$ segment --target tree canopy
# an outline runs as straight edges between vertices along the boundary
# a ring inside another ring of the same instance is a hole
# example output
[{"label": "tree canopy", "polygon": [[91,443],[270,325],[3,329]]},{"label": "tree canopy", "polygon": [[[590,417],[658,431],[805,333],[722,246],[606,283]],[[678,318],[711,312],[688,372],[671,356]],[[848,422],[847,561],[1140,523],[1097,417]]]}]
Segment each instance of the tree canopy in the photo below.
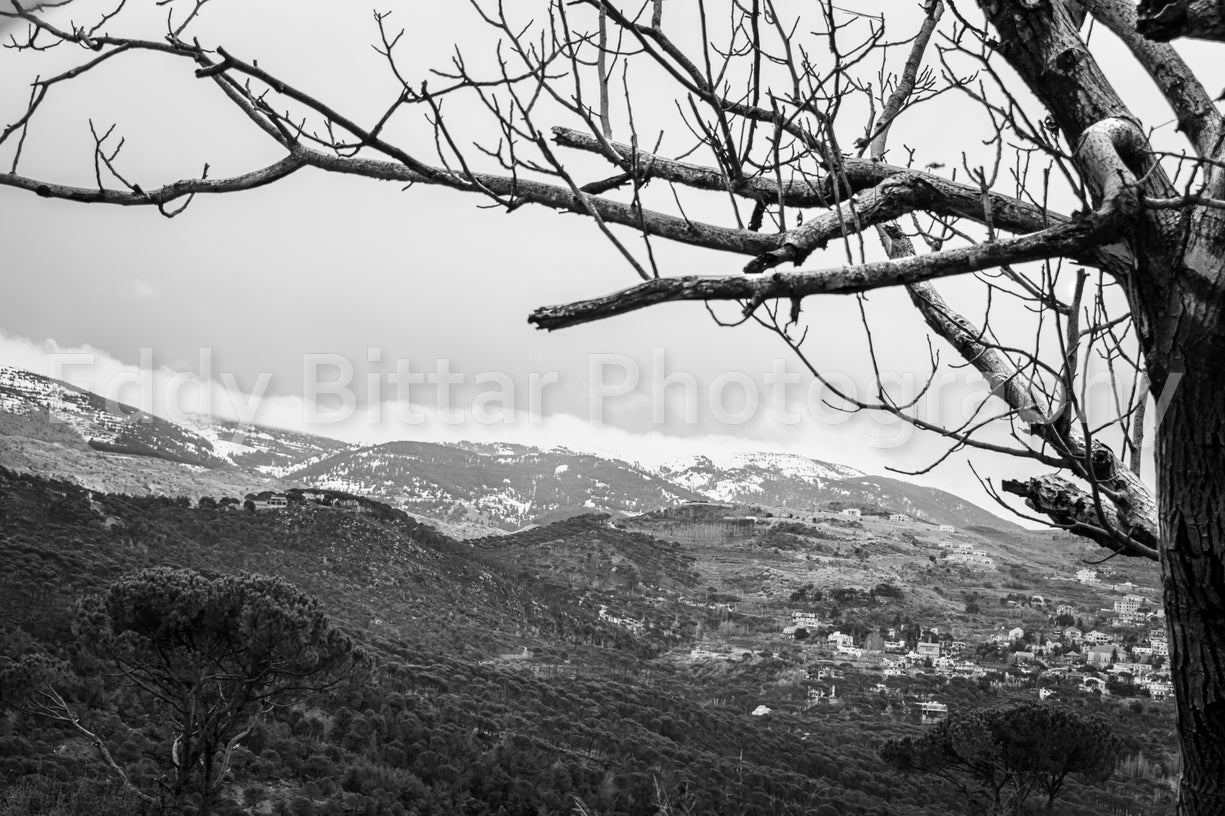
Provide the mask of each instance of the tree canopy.
[{"label": "tree canopy", "polygon": [[1032,794],[1037,793],[1044,799],[1044,813],[1050,814],[1068,776],[1073,773],[1093,782],[1110,777],[1121,745],[1106,722],[1098,716],[1081,714],[1069,708],[1036,702],[1025,702],[998,707],[954,713],[919,736],[891,741],[882,748],[882,757],[900,770],[957,778],[977,784],[977,788],[966,786],[966,803],[971,813],[1020,814]]},{"label": "tree canopy", "polygon": [[106,592],[82,601],[77,625],[79,635],[104,661],[116,663],[123,678],[150,696],[168,719],[172,735],[170,795],[179,803],[191,792],[199,794],[199,813],[207,815],[237,743],[248,734],[262,714],[330,686],[353,665],[357,654],[350,639],[330,622],[316,600],[299,592],[282,579],[250,575],[209,578],[193,571],[154,568],[117,581]]}]

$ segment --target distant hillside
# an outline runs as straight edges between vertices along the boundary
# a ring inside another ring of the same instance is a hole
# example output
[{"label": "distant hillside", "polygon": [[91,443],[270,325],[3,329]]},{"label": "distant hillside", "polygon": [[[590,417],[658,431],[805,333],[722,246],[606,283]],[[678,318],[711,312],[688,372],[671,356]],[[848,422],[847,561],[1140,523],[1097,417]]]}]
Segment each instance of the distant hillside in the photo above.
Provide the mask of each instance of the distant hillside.
[{"label": "distant hillside", "polygon": [[950,524],[959,528],[979,527],[1008,532],[1022,532],[1023,528],[1011,521],[999,517],[974,504],[946,491],[883,476],[863,476],[830,483],[824,493],[825,501],[838,500],[850,504],[865,504],[876,505],[894,512],[905,513],[917,519],[935,524]]},{"label": "distant hillside", "polygon": [[798,511],[854,505],[873,513],[903,512],[930,523],[1018,532],[1020,527],[949,493],[895,479],[866,475],[850,467],[794,454],[747,452],[716,458],[697,454],[652,470],[613,457],[505,444],[398,442],[369,446],[348,444],[329,438],[200,415],[179,426],[64,383],[17,369],[0,367],[0,467],[69,479],[95,490],[118,493],[222,497],[297,485],[336,489],[384,500],[416,516],[435,519],[461,537],[481,536],[493,529],[509,531],[596,511],[628,516],[699,499],[733,502]]},{"label": "distant hillside", "polygon": [[202,437],[209,440],[218,456],[241,468],[273,476],[282,476],[291,471],[302,467],[319,458],[345,449],[347,444],[331,438],[257,425],[243,425],[235,421],[207,415],[195,415],[189,422],[190,428]]},{"label": "distant hillside", "polygon": [[348,449],[287,475],[291,480],[384,498],[410,511],[450,522],[474,522],[510,530],[583,512],[604,511],[634,514],[681,501],[701,498],[700,494],[671,483],[623,461],[558,449],[547,451],[519,446],[448,445],[418,442],[395,442],[362,449]]},{"label": "distant hillside", "polygon": [[739,453],[716,461],[702,454],[668,463],[656,470],[660,476],[716,501],[750,502],[776,506],[790,506],[808,503],[834,480],[864,475],[859,471],[842,465],[825,462],[798,455],[760,452],[756,453]]},{"label": "distant hillside", "polygon": [[[920,702],[935,699],[956,711],[1034,697],[1034,687],[922,675],[888,678],[835,656],[820,636],[797,640],[780,631],[801,610],[858,639],[891,626],[912,640],[929,624],[971,641],[1019,624],[1030,630],[1049,626],[1049,610],[1015,602],[1037,594],[1078,605],[1091,626],[1101,590],[1033,575],[1019,536],[1002,543],[958,532],[1008,562],[1000,571],[976,572],[939,563],[938,535],[878,518],[844,520],[831,513],[778,517],[744,505],[697,503],[628,519],[588,515],[472,543],[457,542],[381,503],[362,498],[357,508],[316,506],[296,490],[284,511],[225,510],[162,497],[111,495],[0,469],[0,660],[34,649],[69,658],[82,647],[69,628],[76,599],[141,566],[166,565],[213,573],[252,571],[280,576],[321,599],[328,614],[362,643],[372,668],[339,684],[314,706],[276,706],[238,746],[222,813],[565,813],[577,808],[611,816],[656,814],[665,798],[692,813],[942,816],[962,809],[964,797],[951,786],[892,770],[878,757],[881,742],[920,729]],[[72,801],[75,815],[126,816],[140,807],[106,782],[112,774],[71,725],[0,716],[0,805],[9,816],[50,813],[41,803]],[[1063,816],[1168,813],[1173,738],[1170,707],[1146,701],[1091,697],[1067,682],[1056,693],[1107,716],[1126,741],[1130,771],[1102,786],[1071,779]],[[121,687],[90,657],[79,661],[77,709],[88,726],[102,729],[131,777],[148,790],[158,782],[149,758],[170,756],[174,724],[134,689]]]},{"label": "distant hillside", "polygon": [[979,526],[1009,531],[1021,531],[1020,527],[948,492],[887,477],[870,476],[849,467],[796,455],[764,453],[737,454],[717,463],[706,456],[695,456],[657,468],[660,477],[689,488],[715,501],[742,503],[800,511],[836,505],[903,513],[934,524],[951,524],[958,527]]},{"label": "distant hillside", "polygon": [[384,631],[426,645],[454,639],[489,656],[522,643],[582,641],[595,635],[599,641],[636,650],[648,648],[579,603],[579,596],[559,583],[526,582],[494,560],[475,558],[472,550],[386,506],[368,501],[361,512],[301,505],[274,513],[198,508],[182,500],[93,493],[70,483],[19,475],[0,469],[0,573],[6,577],[0,592],[43,590],[75,597],[133,570],[162,565],[219,573],[256,572],[281,576],[322,599],[354,629],[367,630],[372,638]]},{"label": "distant hillside", "polygon": [[694,558],[682,552],[679,546],[643,533],[620,529],[607,514],[579,516],[505,536],[476,540],[472,543],[477,551],[500,562],[533,572],[580,589],[611,589],[629,592],[664,591],[676,592],[695,587],[699,578]]},{"label": "distant hillside", "polygon": [[332,439],[259,426],[243,427],[233,421],[198,415],[184,427],[59,381],[14,368],[0,366],[0,465],[16,471],[66,479],[93,490],[136,495],[201,496],[241,496],[249,492],[288,486],[274,477],[319,457],[344,448],[344,444]]},{"label": "distant hillside", "polygon": [[0,412],[39,419],[49,424],[61,424],[72,431],[90,446],[98,450],[164,459],[171,462],[208,468],[223,467],[227,462],[217,455],[208,440],[184,428],[121,403],[110,402],[100,396],[65,383],[11,367],[0,366]]}]

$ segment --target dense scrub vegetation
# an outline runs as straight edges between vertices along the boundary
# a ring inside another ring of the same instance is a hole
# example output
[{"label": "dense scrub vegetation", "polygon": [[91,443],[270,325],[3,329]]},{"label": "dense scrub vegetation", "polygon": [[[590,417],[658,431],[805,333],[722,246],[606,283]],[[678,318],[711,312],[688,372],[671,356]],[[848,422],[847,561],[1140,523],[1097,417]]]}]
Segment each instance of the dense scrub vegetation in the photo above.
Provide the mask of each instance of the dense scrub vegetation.
[{"label": "dense scrub vegetation", "polygon": [[[572,812],[578,802],[592,814],[656,814],[661,804],[695,813],[937,816],[963,807],[955,792],[918,774],[902,774],[879,759],[882,744],[916,734],[917,717],[904,701],[919,695],[967,709],[998,704],[1022,693],[1003,683],[908,679],[888,695],[875,688],[877,679],[841,671],[818,683],[806,673],[799,646],[708,661],[679,660],[669,648],[723,622],[705,604],[663,594],[670,587],[702,597],[683,548],[610,528],[607,519],[578,519],[474,546],[456,542],[381,505],[354,511],[296,505],[283,512],[252,513],[165,499],[94,495],[71,485],[0,472],[0,574],[11,576],[0,590],[0,662],[42,653],[66,666],[61,691],[141,791],[156,793],[173,764],[173,732],[150,694],[107,675],[94,644],[79,638],[78,602],[147,567],[187,568],[211,577],[248,572],[276,575],[320,600],[320,606],[369,659],[366,666],[310,699],[269,709],[235,745],[214,814],[527,814]],[[120,785],[95,748],[73,725],[9,708],[0,718],[0,816],[151,814],[150,805]],[[1169,715],[1152,704],[1100,705],[1078,698],[1075,705],[1096,705],[1120,738],[1123,766],[1112,782],[1090,785],[1071,780],[1061,801],[1062,814],[1160,813],[1168,800]],[[572,540],[572,560],[557,572],[535,551]],[[840,602],[850,605],[895,597],[904,590],[886,583]],[[614,556],[635,571],[624,581],[608,568]],[[599,586],[583,588],[577,580],[587,562]],[[815,706],[809,695],[818,686],[827,695]],[[646,622],[631,628],[608,617]],[[761,704],[774,713],[749,716]]]}]

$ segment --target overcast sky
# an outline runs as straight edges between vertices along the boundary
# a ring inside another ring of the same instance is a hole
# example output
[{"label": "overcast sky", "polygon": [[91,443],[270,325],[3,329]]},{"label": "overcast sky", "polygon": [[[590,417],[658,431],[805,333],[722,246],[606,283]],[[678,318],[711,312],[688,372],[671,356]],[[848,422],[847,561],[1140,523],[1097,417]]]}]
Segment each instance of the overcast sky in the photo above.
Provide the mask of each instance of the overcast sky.
[{"label": "overcast sky", "polygon": [[[597,324],[548,334],[529,328],[525,317],[540,305],[601,295],[633,283],[633,274],[589,221],[541,209],[483,210],[458,192],[332,177],[309,171],[259,191],[197,200],[184,215],[168,221],[154,211],[68,204],[0,187],[6,266],[0,309],[0,361],[51,374],[54,363],[72,362],[66,378],[102,391],[150,359],[162,384],[152,406],[164,412],[165,380],[175,371],[211,378],[214,411],[234,414],[222,391],[263,396],[254,419],[354,440],[490,438],[601,449],[641,461],[716,450],[764,448],[797,452],[870,470],[924,466],[942,450],[942,441],[876,418],[807,410],[810,379],[788,386],[789,401],[778,411],[766,373],[801,370],[778,339],[755,327],[720,328],[698,303],[658,307]],[[47,180],[89,185],[92,178],[90,120],[127,138],[122,166],[145,187],[197,173],[206,161],[214,177],[243,171],[277,157],[271,146],[183,62],[141,56],[115,62],[89,80],[55,93],[28,136],[22,169]],[[365,7],[304,0],[217,0],[204,8],[202,33],[368,121],[395,89],[369,45],[376,33]],[[424,419],[405,423],[389,404],[376,411],[371,400],[397,400],[385,378],[402,360],[421,372],[436,372],[440,359],[467,379],[450,408],[467,409],[489,386],[474,383],[481,373],[503,373],[515,387],[513,421],[490,425],[469,414],[462,422],[445,422],[434,390],[422,387],[412,397]],[[475,65],[488,53],[488,36],[465,3],[387,2],[406,31],[404,64],[411,76],[446,62],[453,44],[463,45]],[[947,97],[907,115],[893,131],[894,160],[903,161],[900,145],[915,148],[917,162],[957,167],[981,124],[962,100]],[[846,376],[862,392],[872,383],[859,312],[853,297],[809,299],[810,353],[823,368]],[[926,374],[926,332],[902,292],[872,293],[868,313],[877,331],[882,368],[919,381]],[[311,359],[350,361],[358,413],[350,422],[313,424],[303,400]],[[0,120],[20,116],[28,89],[11,78],[50,72],[57,61],[81,56],[61,51],[41,56],[0,54]],[[1169,118],[1142,77],[1100,31],[1093,41],[1104,62],[1121,66],[1116,79],[1155,126]],[[735,274],[744,263],[740,257],[659,245],[663,274]],[[960,457],[922,479],[988,505]],[[894,39],[908,38],[916,27],[918,3],[882,0],[855,7],[887,10]],[[636,360],[641,382],[630,393],[602,400],[602,422],[592,416],[592,388],[622,382],[622,359]],[[685,415],[681,386],[670,385],[662,424],[655,414],[664,375],[692,374],[699,396],[695,422]],[[739,372],[751,376],[763,406],[746,422]],[[558,373],[537,407],[529,403],[531,373]],[[940,410],[961,410],[973,387],[947,387]],[[1023,474],[1014,460],[979,459],[995,477]],[[838,246],[812,256],[805,268],[838,264],[845,258]],[[969,298],[973,283],[944,282],[941,291]],[[479,121],[459,109],[456,122],[487,135]],[[93,353],[93,367],[64,353]],[[83,7],[54,13],[63,24]],[[165,14],[148,1],[138,14]],[[367,394],[368,374],[383,387]],[[659,102],[646,89],[642,108]],[[905,55],[900,48],[890,58],[894,69]],[[406,124],[404,138],[421,136]]]}]

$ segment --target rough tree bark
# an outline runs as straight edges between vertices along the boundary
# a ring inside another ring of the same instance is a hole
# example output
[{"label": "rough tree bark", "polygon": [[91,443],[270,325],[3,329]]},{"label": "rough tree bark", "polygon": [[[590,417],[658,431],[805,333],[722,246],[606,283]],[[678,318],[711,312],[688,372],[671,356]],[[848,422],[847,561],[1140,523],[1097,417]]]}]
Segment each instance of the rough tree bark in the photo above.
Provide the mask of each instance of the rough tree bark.
[{"label": "rough tree bark", "polygon": [[[1192,206],[1172,216],[1169,211],[1146,209],[1138,217],[1130,248],[1134,266],[1124,280],[1131,310],[1137,320],[1153,397],[1161,396],[1170,377],[1180,377],[1157,432],[1160,555],[1183,767],[1178,800],[1178,816],[1202,816],[1225,813],[1225,566],[1225,322],[1225,230],[1219,209]],[[1000,35],[1000,52],[1041,99],[1071,142],[1104,116],[1131,116],[1083,46],[1059,3],[1029,4],[982,0],[981,5]],[[1221,2],[1141,3],[1139,31],[1164,40],[1178,35],[1221,36]],[[1210,161],[1221,159],[1219,116],[1211,109],[1202,111],[1194,124],[1211,135],[1197,145]],[[1160,172],[1145,172],[1141,186],[1147,196],[1171,197],[1177,193]],[[1218,167],[1208,167],[1203,195],[1220,199],[1223,185]],[[1097,1],[1098,6],[1117,8],[1120,4]],[[1153,74],[1159,66],[1154,62],[1145,65]]]},{"label": "rough tree bark", "polygon": [[1218,303],[1200,313],[1213,312],[1214,327],[1205,332],[1198,328],[1177,332],[1195,345],[1184,361],[1196,372],[1186,377],[1175,393],[1157,435],[1158,488],[1163,537],[1162,566],[1165,605],[1170,638],[1170,662],[1177,703],[1177,723],[1183,759],[1179,808],[1179,816],[1199,816],[1225,813],[1225,749],[1220,742],[1225,729],[1225,540],[1225,394],[1221,378],[1225,373],[1225,343],[1222,336]]}]

